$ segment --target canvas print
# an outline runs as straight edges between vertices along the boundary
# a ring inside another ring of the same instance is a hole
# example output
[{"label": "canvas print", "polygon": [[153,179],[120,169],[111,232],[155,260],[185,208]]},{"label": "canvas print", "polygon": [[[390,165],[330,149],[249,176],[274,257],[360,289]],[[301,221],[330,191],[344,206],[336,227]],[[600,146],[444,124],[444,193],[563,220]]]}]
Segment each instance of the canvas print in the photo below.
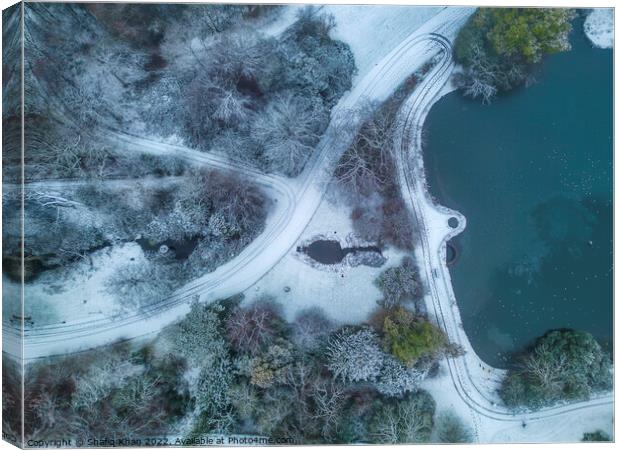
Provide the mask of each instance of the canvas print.
[{"label": "canvas print", "polygon": [[17,447],[103,447],[552,442],[613,441],[613,9],[303,4],[224,4],[23,2],[3,10],[3,27],[2,438]]}]

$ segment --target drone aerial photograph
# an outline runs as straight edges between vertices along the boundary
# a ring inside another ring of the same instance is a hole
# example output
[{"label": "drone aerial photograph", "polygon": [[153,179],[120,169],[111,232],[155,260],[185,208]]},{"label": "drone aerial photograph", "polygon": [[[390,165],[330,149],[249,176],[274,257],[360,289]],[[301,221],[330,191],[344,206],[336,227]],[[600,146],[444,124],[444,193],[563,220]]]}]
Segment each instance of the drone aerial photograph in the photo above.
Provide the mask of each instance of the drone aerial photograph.
[{"label": "drone aerial photograph", "polygon": [[370,444],[477,444],[614,442],[614,307],[613,303],[614,7],[484,5],[241,3],[24,2],[2,4],[2,437],[7,448],[163,447]]}]

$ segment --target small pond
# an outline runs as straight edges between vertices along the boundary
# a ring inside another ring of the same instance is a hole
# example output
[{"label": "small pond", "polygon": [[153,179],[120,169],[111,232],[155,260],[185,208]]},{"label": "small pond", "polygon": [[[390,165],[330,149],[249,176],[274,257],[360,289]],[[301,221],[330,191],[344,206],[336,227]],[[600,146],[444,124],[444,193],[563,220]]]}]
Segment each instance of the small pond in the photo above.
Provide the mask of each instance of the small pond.
[{"label": "small pond", "polygon": [[319,263],[331,265],[340,263],[349,253],[369,252],[381,254],[380,248],[376,246],[370,246],[350,247],[342,248],[340,242],[335,240],[317,240],[308,245],[309,246],[298,247],[297,251],[302,252],[306,254]]}]

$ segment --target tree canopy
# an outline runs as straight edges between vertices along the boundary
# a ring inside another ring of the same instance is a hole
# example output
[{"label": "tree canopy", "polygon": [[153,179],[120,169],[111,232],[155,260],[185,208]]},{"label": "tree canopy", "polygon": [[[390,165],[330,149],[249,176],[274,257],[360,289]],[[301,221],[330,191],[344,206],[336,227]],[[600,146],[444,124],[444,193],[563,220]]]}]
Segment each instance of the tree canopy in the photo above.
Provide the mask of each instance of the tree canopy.
[{"label": "tree canopy", "polygon": [[384,343],[388,351],[408,367],[411,367],[424,357],[433,357],[443,350],[448,349],[449,345],[445,336],[439,329],[423,318],[415,316],[403,308],[400,307],[395,309],[392,313],[385,318],[383,327],[384,337]]},{"label": "tree canopy", "polygon": [[520,357],[517,366],[509,372],[501,387],[500,394],[505,403],[512,408],[521,406],[536,408],[564,400],[586,399],[594,392],[610,389],[612,384],[611,367],[610,359],[592,335],[586,332],[569,330],[553,330],[539,338],[533,347]]},{"label": "tree canopy", "polygon": [[460,31],[455,43],[454,51],[457,61],[465,67],[465,71],[459,78],[459,83],[467,95],[474,97],[481,97],[487,101],[497,92],[511,89],[524,83],[531,65],[540,62],[545,55],[570,49],[569,34],[572,28],[571,24],[574,14],[573,10],[561,8],[479,8]]}]

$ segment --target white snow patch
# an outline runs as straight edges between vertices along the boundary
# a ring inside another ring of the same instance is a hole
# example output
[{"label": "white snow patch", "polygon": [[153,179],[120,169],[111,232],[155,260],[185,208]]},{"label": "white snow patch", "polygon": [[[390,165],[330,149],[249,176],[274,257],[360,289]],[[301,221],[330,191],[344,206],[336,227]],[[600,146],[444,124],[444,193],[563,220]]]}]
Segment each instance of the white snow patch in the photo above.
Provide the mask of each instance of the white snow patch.
[{"label": "white snow patch", "polygon": [[[399,265],[402,258],[406,253],[393,248],[386,249],[383,254],[388,260],[383,266],[377,268],[365,266],[349,267],[340,265],[338,270],[331,272],[311,267],[295,255],[296,247],[302,242],[319,234],[340,237],[348,236],[353,230],[350,216],[351,208],[342,204],[335,204],[325,199],[321,203],[316,213],[300,238],[286,256],[262,278],[244,293],[246,297],[244,302],[248,304],[264,295],[272,296],[281,304],[286,319],[292,321],[299,312],[309,307],[320,307],[328,318],[338,323],[347,324],[359,323],[367,320],[369,315],[377,308],[377,302],[382,296],[380,290],[373,284],[378,275],[390,267]],[[289,293],[284,291],[284,287],[290,287]]]},{"label": "white snow patch", "polygon": [[613,48],[614,44],[614,10],[611,8],[598,8],[593,10],[587,17],[584,23],[584,32],[593,44],[594,46],[602,48]]},{"label": "white snow patch", "polygon": [[[38,278],[31,283],[27,283],[24,288],[26,301],[24,308],[26,316],[32,316],[34,326],[55,323],[59,320],[74,321],[87,318],[99,318],[113,316],[119,312],[120,306],[114,295],[106,290],[105,282],[119,267],[133,258],[138,263],[146,263],[142,250],[137,243],[126,243],[120,245],[99,250],[91,255],[91,260],[85,259],[79,262],[69,270],[60,268],[43,272]],[[16,284],[4,279],[5,286],[9,283]]]},{"label": "white snow patch", "polygon": [[265,35],[276,37],[281,34],[296,21],[298,11],[307,5],[299,4],[289,4],[291,5],[286,5],[281,8],[276,19],[264,26],[259,28]]},{"label": "white snow patch", "polygon": [[392,6],[374,5],[324,5],[323,10],[333,15],[336,21],[336,27],[332,33],[332,37],[348,44],[353,52],[358,72],[352,83],[362,78],[379,61],[419,27],[444,8],[438,7]]},{"label": "white snow patch", "polygon": [[482,418],[483,432],[480,437],[480,442],[485,443],[489,442],[506,443],[559,443],[580,442],[584,433],[600,430],[608,434],[613,440],[613,405],[602,405],[571,414],[566,414],[533,421],[514,422],[504,423],[500,421],[494,421]]},{"label": "white snow patch", "polygon": [[[331,34],[334,39],[341,40],[349,45],[353,53],[358,71],[353,81],[360,79],[385,56],[413,32],[444,8],[438,7],[394,6],[378,5],[319,5],[319,11],[333,15],[337,25]],[[271,36],[277,37],[296,21],[298,12],[307,5],[294,4],[285,6],[279,14],[277,19],[259,29],[264,33]]]}]

